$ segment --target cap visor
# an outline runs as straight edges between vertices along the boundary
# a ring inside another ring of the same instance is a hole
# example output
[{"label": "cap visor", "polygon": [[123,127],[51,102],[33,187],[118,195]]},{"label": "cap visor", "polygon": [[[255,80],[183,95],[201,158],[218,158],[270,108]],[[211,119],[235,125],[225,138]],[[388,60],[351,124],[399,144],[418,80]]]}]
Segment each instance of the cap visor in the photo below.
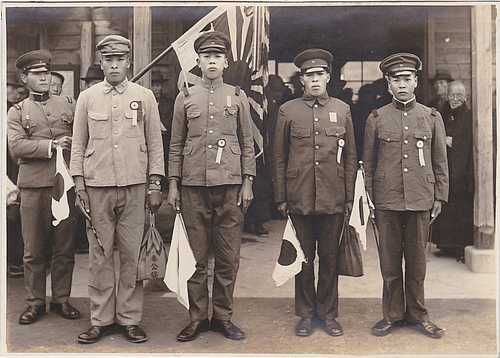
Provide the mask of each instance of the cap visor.
[{"label": "cap visor", "polygon": [[310,67],[312,68],[308,68],[304,70],[303,69],[303,73],[310,73],[326,71],[327,69],[327,67]]},{"label": "cap visor", "polygon": [[399,69],[389,73],[392,76],[409,75],[416,73],[414,72],[417,72],[413,69],[414,70],[408,69]]},{"label": "cap visor", "polygon": [[49,67],[45,66],[42,66],[38,67],[28,68],[27,71],[32,72],[46,72],[50,71]]},{"label": "cap visor", "polygon": [[105,56],[120,55],[124,55],[129,53],[125,51],[117,51],[115,52],[101,52],[101,55]]},{"label": "cap visor", "polygon": [[226,52],[226,48],[223,46],[215,46],[214,45],[207,47],[203,47],[199,48],[198,53],[216,52],[217,53],[224,53]]}]

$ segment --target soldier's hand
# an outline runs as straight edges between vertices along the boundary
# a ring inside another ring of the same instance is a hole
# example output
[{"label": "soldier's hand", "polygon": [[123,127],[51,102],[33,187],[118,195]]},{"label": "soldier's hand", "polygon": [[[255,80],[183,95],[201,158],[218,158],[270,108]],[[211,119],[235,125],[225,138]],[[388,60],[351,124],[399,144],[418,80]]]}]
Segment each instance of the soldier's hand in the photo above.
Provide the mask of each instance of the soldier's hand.
[{"label": "soldier's hand", "polygon": [[245,180],[242,185],[242,186],[238,195],[238,200],[237,204],[238,206],[242,206],[243,213],[246,213],[247,210],[250,205],[253,198],[252,183],[249,181]]},{"label": "soldier's hand", "polygon": [[55,144],[61,146],[63,150],[71,150],[72,138],[73,137],[68,136],[64,136],[52,142]]},{"label": "soldier's hand", "polygon": [[158,211],[162,203],[162,194],[160,190],[149,190],[148,193],[148,203],[150,208],[152,212],[156,214]]},{"label": "soldier's hand", "polygon": [[279,212],[283,217],[287,217],[288,213],[287,202],[283,202],[279,204],[278,203],[277,209]]},{"label": "soldier's hand", "polygon": [[167,204],[171,206],[176,212],[180,212],[181,208],[181,206],[180,193],[178,189],[177,182],[175,181],[170,181],[169,184],[169,189],[167,199]]},{"label": "soldier's hand", "polygon": [[349,220],[350,217],[352,212],[353,204],[352,202],[347,202],[346,204],[345,202],[344,215],[347,220]]},{"label": "soldier's hand", "polygon": [[86,191],[84,190],[79,190],[77,192],[75,204],[79,209],[87,213],[90,213],[90,202],[89,197]]},{"label": "soldier's hand", "polygon": [[442,208],[442,202],[438,200],[435,200],[431,212],[431,220],[430,225],[438,217],[441,212]]}]

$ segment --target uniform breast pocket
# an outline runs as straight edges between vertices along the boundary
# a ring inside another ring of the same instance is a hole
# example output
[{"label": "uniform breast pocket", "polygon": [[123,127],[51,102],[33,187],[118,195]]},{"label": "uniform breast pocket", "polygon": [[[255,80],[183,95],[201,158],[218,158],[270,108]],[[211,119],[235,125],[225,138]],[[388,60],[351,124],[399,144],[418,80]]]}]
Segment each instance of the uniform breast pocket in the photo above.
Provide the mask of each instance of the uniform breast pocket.
[{"label": "uniform breast pocket", "polygon": [[424,148],[429,148],[432,138],[432,132],[430,131],[425,131],[417,130],[414,135],[418,146],[419,144],[417,143],[422,142]]},{"label": "uniform breast pocket", "polygon": [[401,133],[400,133],[393,131],[385,131],[385,130],[379,132],[378,137],[379,140],[382,144],[390,146],[398,146],[401,141]]},{"label": "uniform breast pocket", "polygon": [[124,132],[126,137],[135,138],[141,136],[143,128],[143,116],[142,112],[138,111],[126,111],[124,117],[125,115]]},{"label": "uniform breast pocket", "polygon": [[238,117],[238,107],[236,106],[225,106],[224,109],[224,120],[222,124],[221,125],[221,132],[224,134],[228,135],[232,135],[236,134],[235,131],[237,121]]},{"label": "uniform breast pocket", "polygon": [[201,136],[202,132],[201,123],[200,124],[201,111],[191,109],[193,110],[189,110],[186,112],[186,116],[188,123],[188,130],[187,137],[190,138],[197,137]]},{"label": "uniform breast pocket", "polygon": [[89,134],[90,138],[99,139],[105,139],[108,135],[107,130],[108,132],[108,126],[109,118],[107,114],[100,113],[96,112],[88,112],[89,122]]},{"label": "uniform breast pocket", "polygon": [[303,140],[308,138],[311,136],[311,132],[309,128],[292,127],[291,130],[291,137],[298,140]]},{"label": "uniform breast pocket", "polygon": [[341,147],[343,148],[345,145],[345,139],[346,130],[344,127],[332,126],[333,127],[329,127],[325,128],[325,132],[331,146],[331,148],[334,152],[338,151],[338,148]]}]

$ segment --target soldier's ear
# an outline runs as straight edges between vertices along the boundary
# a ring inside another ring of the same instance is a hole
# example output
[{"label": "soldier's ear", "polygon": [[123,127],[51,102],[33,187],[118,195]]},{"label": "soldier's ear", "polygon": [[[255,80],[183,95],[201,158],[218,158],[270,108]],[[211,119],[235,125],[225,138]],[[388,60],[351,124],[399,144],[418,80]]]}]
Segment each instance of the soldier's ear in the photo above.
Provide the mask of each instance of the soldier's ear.
[{"label": "soldier's ear", "polygon": [[228,60],[228,58],[226,54],[224,57],[224,69],[227,69],[229,67]]},{"label": "soldier's ear", "polygon": [[302,73],[299,77],[299,80],[302,86],[304,86],[304,79]]},{"label": "soldier's ear", "polygon": [[330,74],[328,71],[326,75],[327,78],[326,83],[330,83],[329,82],[331,78]]},{"label": "soldier's ear", "polygon": [[196,59],[196,62],[197,66],[201,68],[200,65],[200,60],[198,56]]}]

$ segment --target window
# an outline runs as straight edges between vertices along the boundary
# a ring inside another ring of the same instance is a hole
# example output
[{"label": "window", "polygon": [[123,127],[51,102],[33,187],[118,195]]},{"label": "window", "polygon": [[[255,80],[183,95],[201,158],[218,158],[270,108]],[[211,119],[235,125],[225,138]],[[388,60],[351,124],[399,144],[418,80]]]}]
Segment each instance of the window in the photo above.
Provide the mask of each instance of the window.
[{"label": "window", "polygon": [[342,67],[341,72],[341,79],[347,82],[344,88],[351,88],[353,91],[353,102],[357,102],[358,98],[359,89],[364,85],[371,83],[380,78],[383,78],[379,68],[380,61],[349,61]]}]

